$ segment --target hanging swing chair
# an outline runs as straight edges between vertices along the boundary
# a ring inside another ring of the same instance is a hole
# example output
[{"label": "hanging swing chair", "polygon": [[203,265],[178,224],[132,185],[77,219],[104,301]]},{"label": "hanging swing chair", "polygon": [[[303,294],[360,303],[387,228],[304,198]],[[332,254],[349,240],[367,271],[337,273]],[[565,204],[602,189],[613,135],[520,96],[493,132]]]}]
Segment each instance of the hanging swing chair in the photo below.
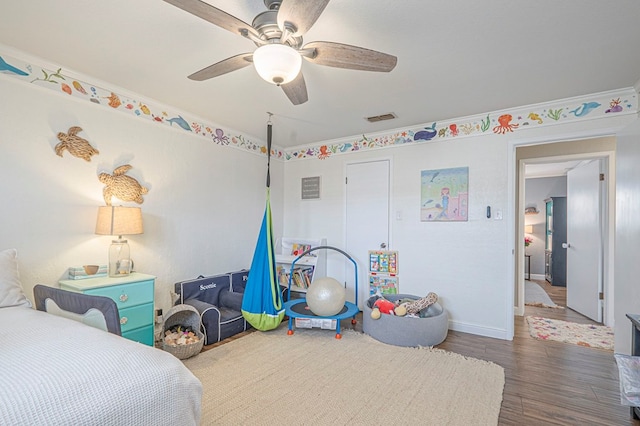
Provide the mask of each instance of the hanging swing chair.
[{"label": "hanging swing chair", "polygon": [[272,134],[271,112],[267,126],[267,166],[266,189],[266,206],[246,285],[242,303],[242,313],[244,318],[257,330],[265,331],[277,328],[283,320],[285,313],[277,279],[275,261],[270,200],[270,162]]}]

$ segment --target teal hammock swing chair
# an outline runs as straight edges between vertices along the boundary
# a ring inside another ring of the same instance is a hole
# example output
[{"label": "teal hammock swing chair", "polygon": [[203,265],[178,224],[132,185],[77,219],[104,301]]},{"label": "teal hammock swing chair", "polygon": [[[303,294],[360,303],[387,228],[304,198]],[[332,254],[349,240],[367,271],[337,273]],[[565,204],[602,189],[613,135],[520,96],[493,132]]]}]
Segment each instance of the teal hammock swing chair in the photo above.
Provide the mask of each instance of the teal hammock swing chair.
[{"label": "teal hammock swing chair", "polygon": [[245,319],[257,330],[265,331],[277,328],[283,320],[285,312],[276,272],[273,237],[271,209],[270,204],[270,161],[272,138],[271,112],[267,126],[267,166],[266,189],[266,206],[246,285],[242,303],[242,313]]}]

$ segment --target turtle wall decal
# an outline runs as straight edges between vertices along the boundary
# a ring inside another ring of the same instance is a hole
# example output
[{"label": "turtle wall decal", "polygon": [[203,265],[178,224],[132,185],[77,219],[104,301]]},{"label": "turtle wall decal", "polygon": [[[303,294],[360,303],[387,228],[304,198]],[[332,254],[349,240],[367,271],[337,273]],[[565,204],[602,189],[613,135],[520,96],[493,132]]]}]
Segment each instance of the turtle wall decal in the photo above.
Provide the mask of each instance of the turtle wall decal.
[{"label": "turtle wall decal", "polygon": [[122,201],[132,201],[141,204],[144,202],[143,195],[148,193],[148,188],[144,187],[135,179],[124,174],[133,167],[127,164],[117,167],[113,172],[113,174],[101,173],[98,176],[99,181],[105,184],[103,191],[103,195],[106,205],[110,206],[112,197],[115,197]]},{"label": "turtle wall decal", "polygon": [[58,156],[63,157],[63,153],[65,149],[69,151],[70,154],[76,157],[81,158],[90,163],[92,155],[100,154],[98,150],[92,147],[90,143],[85,139],[77,136],[77,133],[81,132],[82,128],[78,126],[69,127],[68,133],[60,132],[57,134],[57,138],[61,141],[55,147],[55,151]]}]

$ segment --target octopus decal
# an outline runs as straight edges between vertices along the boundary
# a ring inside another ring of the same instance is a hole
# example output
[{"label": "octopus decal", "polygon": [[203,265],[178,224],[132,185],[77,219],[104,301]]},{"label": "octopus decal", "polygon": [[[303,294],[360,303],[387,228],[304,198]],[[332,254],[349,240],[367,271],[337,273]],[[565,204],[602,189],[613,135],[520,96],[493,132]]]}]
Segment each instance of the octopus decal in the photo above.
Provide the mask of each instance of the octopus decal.
[{"label": "octopus decal", "polygon": [[504,134],[507,132],[513,132],[517,127],[518,129],[519,124],[510,124],[511,120],[513,119],[512,115],[508,114],[504,114],[499,117],[498,120],[499,125],[493,128],[493,132],[497,134]]},{"label": "octopus decal", "polygon": [[326,145],[322,145],[319,150],[320,152],[318,156],[318,159],[322,160],[328,158],[331,154],[332,153],[328,151],[328,147]]}]

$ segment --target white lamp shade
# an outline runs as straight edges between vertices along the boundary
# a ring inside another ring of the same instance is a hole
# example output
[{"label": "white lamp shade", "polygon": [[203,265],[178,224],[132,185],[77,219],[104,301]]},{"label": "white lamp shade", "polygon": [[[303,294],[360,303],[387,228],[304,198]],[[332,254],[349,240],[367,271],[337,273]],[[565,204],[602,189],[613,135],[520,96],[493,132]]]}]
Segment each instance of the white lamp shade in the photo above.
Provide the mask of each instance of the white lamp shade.
[{"label": "white lamp shade", "polygon": [[528,234],[532,234],[533,232],[533,225],[525,225],[524,231]]},{"label": "white lamp shade", "polygon": [[267,44],[257,48],[253,54],[253,62],[257,72],[264,80],[270,83],[278,85],[289,83],[296,78],[300,71],[302,62],[302,58],[298,52],[289,46],[281,44]]},{"label": "white lamp shade", "polygon": [[95,231],[99,235],[131,235],[143,233],[143,226],[141,210],[139,207],[107,206],[101,206],[99,208]]}]

